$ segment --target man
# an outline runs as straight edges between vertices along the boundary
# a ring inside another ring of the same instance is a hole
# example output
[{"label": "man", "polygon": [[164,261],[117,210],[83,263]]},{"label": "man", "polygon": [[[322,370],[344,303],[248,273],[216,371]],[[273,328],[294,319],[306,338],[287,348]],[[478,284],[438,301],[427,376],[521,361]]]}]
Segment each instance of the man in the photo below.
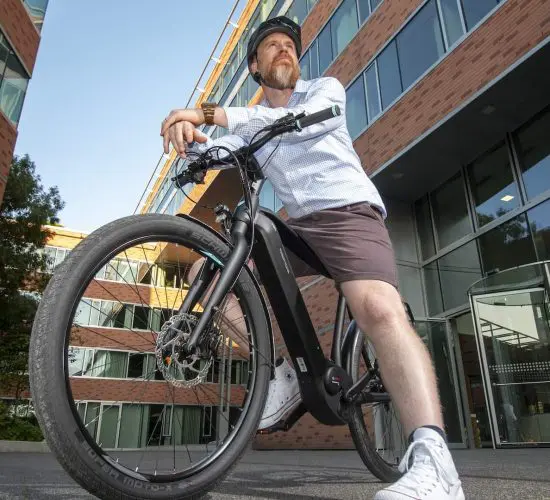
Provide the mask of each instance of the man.
[{"label": "man", "polygon": [[[286,17],[279,17],[263,22],[249,40],[248,55],[249,71],[262,87],[265,99],[260,105],[247,108],[208,107],[173,111],[164,121],[161,130],[166,154],[171,143],[183,158],[187,145],[195,141],[209,146],[213,143],[195,128],[206,122],[227,128],[231,134],[215,141],[234,148],[249,142],[257,131],[290,112],[310,114],[333,105],[341,106],[342,115],[307,128],[299,133],[288,134],[261,149],[256,156],[261,165],[276,150],[267,167],[266,174],[290,216],[289,223],[316,252],[345,296],[348,304],[361,329],[368,334],[376,350],[384,382],[397,408],[406,431],[411,437],[410,448],[400,467],[406,474],[397,482],[376,495],[376,500],[421,498],[436,500],[464,498],[460,480],[447,447],[434,370],[427,349],[409,324],[397,288],[397,274],[392,248],[384,222],[386,210],[378,192],[366,175],[354,150],[345,122],[345,90],[335,78],[321,78],[310,81],[300,80],[298,60],[301,54],[301,28]],[[280,417],[281,409],[290,408],[297,403],[285,386],[292,385],[292,369],[283,364],[272,383],[266,409]]]}]

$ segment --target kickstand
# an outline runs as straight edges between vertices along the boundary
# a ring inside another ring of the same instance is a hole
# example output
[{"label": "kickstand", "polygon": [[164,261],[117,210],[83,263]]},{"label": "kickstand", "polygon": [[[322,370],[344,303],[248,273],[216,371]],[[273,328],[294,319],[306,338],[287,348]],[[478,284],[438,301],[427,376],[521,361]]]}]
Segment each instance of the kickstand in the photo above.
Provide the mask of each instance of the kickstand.
[{"label": "kickstand", "polygon": [[263,429],[257,431],[257,434],[263,435],[264,434],[269,434],[280,431],[288,431],[307,411],[302,401],[287,418],[286,420],[281,420],[270,427]]}]

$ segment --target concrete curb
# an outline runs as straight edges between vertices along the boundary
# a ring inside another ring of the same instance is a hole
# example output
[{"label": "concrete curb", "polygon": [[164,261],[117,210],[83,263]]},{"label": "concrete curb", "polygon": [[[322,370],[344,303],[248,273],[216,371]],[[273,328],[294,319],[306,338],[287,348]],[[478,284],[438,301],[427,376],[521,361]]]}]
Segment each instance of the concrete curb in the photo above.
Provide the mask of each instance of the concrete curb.
[{"label": "concrete curb", "polygon": [[5,452],[13,452],[36,453],[49,453],[50,450],[45,441],[40,442],[24,441],[18,441],[0,440],[0,453]]}]

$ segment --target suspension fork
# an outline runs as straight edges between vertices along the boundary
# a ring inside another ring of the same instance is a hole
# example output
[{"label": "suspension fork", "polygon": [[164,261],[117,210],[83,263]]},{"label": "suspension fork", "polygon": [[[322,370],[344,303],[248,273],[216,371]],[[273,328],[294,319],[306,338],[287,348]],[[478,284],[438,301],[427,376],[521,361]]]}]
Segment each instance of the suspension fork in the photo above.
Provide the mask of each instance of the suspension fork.
[{"label": "suspension fork", "polygon": [[213,259],[207,256],[189,289],[187,294],[182,304],[179,309],[178,314],[188,313],[192,311],[192,310],[206,291],[217,270],[218,266]]},{"label": "suspension fork", "polygon": [[[194,352],[199,343],[202,333],[209,324],[213,313],[217,312],[220,304],[225,297],[229,292],[235,281],[245,264],[246,259],[249,252],[251,243],[249,240],[250,233],[249,229],[252,223],[245,207],[241,205],[241,210],[237,210],[235,214],[231,232],[234,247],[226,264],[222,270],[219,280],[204,307],[204,310],[187,343],[184,349],[189,353]],[[187,302],[191,304],[193,300],[198,300],[201,296],[195,291],[193,297]],[[200,292],[200,286],[208,287],[208,282],[199,284],[197,288]],[[181,309],[186,304],[187,296]]]}]

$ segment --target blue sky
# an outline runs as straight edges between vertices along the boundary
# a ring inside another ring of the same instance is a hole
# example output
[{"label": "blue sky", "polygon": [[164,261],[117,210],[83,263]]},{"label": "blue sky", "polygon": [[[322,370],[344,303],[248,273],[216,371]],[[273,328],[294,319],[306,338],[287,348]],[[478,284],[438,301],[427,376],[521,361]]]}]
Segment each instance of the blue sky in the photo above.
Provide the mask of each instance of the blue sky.
[{"label": "blue sky", "polygon": [[[159,134],[160,122],[171,109],[185,105],[234,4],[234,0],[204,0],[197,2],[186,0],[136,0],[98,1],[50,0],[44,26],[37,60],[21,116],[15,155],[30,154],[45,187],[57,185],[67,205],[61,214],[61,223],[70,228],[89,232],[116,218],[132,214],[147,182],[162,154],[162,143]],[[241,1],[233,20],[237,17],[245,2]]]}]

